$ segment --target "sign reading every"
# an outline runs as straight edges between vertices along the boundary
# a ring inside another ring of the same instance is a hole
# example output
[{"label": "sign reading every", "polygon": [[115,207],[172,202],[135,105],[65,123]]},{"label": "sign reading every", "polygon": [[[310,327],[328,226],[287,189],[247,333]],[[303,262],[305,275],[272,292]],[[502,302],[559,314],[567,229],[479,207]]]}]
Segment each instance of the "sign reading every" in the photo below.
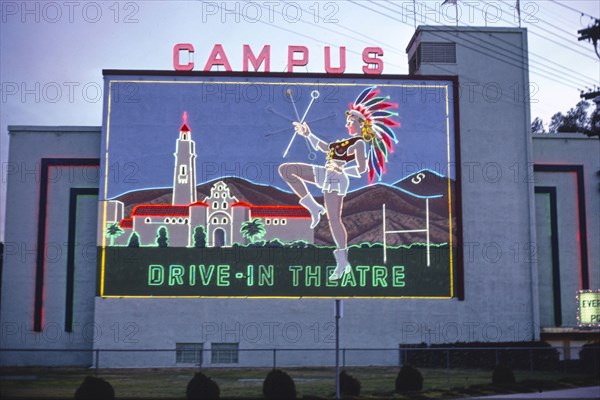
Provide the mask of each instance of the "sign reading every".
[{"label": "sign reading every", "polygon": [[591,327],[596,327],[600,326],[600,289],[596,290],[587,290],[579,291],[578,296],[578,313],[577,317],[579,326],[584,327],[586,326]]}]

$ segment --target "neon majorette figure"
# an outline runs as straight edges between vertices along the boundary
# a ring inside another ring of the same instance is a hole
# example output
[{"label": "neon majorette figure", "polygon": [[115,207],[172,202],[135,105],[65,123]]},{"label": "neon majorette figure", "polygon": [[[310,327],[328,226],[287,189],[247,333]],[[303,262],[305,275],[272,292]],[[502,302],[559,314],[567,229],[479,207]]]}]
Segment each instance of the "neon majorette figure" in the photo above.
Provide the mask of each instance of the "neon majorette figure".
[{"label": "neon majorette figure", "polygon": [[[352,269],[348,261],[347,232],[342,220],[343,201],[349,187],[349,177],[359,178],[367,171],[369,184],[373,182],[376,176],[380,181],[385,169],[388,153],[393,152],[393,144],[398,142],[392,128],[400,125],[390,117],[399,115],[387,109],[398,107],[395,103],[388,102],[390,96],[382,97],[375,85],[364,90],[350,106],[346,114],[346,127],[350,137],[328,144],[314,135],[306,123],[294,122],[295,132],[307,138],[311,146],[316,150],[327,153],[327,160],[325,166],[313,165],[302,163],[285,163],[280,166],[279,172],[283,179],[300,198],[299,203],[310,212],[312,219],[311,228],[315,228],[323,214],[327,213],[331,232],[337,248],[333,253],[336,261],[336,268],[330,276],[328,280],[337,280]],[[311,183],[322,189],[324,196],[324,207],[317,202],[307,189],[306,183]]]}]

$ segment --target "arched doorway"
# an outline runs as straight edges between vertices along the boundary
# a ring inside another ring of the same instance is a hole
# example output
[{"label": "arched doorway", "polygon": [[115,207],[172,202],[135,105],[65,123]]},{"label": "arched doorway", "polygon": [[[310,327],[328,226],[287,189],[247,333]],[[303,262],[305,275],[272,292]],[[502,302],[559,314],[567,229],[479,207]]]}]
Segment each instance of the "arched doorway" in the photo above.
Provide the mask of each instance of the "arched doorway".
[{"label": "arched doorway", "polygon": [[218,228],[213,231],[213,242],[215,247],[223,247],[225,244],[225,233],[224,229],[220,228]]}]

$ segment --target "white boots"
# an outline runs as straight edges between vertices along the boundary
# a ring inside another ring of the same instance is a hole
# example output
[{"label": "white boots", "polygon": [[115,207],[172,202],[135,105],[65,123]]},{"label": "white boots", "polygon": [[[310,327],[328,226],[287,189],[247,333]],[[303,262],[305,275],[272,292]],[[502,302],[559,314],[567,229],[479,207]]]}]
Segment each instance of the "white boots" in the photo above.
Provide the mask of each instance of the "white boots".
[{"label": "white boots", "polygon": [[337,249],[333,251],[334,256],[337,264],[336,268],[329,277],[330,282],[331,281],[340,279],[345,273],[349,273],[351,270],[351,266],[348,261],[348,248],[342,249]]},{"label": "white boots", "polygon": [[[348,261],[348,249],[346,248],[333,250],[333,253],[336,260],[336,268],[329,277],[329,281],[338,280],[346,273],[351,272],[351,267]],[[326,213],[326,209],[318,203],[316,201],[310,193],[299,200],[299,204],[308,210],[312,219],[310,229],[314,229],[318,224],[322,215]]]},{"label": "white boots", "polygon": [[326,213],[326,209],[318,203],[316,201],[310,193],[305,196],[299,200],[299,204],[306,208],[310,212],[312,220],[310,228],[313,229],[316,227],[320,220],[321,216]]}]

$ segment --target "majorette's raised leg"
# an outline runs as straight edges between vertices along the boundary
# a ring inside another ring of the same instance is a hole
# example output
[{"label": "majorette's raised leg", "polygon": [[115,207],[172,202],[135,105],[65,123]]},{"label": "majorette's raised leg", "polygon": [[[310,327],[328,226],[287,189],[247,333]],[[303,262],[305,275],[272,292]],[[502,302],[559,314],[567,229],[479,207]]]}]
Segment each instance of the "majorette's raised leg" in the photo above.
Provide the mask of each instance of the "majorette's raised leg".
[{"label": "majorette's raised leg", "polygon": [[310,212],[312,220],[311,225],[311,230],[315,228],[319,222],[322,215],[326,213],[326,209],[318,203],[316,201],[312,195],[309,193],[303,197],[299,200],[299,204],[306,208]]}]

